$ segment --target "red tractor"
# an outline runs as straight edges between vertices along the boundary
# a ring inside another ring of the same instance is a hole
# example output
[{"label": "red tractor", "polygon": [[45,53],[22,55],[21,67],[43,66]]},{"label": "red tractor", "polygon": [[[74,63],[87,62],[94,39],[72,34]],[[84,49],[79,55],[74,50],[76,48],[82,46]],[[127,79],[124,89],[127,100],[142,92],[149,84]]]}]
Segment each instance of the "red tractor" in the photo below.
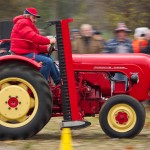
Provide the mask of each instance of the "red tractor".
[{"label": "red tractor", "polygon": [[[84,117],[99,114],[99,120],[101,128],[108,136],[116,138],[128,138],[136,136],[143,128],[145,121],[145,110],[141,102],[147,98],[150,87],[150,79],[149,75],[150,65],[150,58],[148,55],[140,54],[128,54],[124,55],[108,54],[84,54],[80,55],[76,54],[72,55],[70,40],[69,23],[73,19],[65,19],[67,20],[50,21],[47,25],[56,25],[57,42],[59,62],[59,66],[60,70],[62,83],[61,86],[54,86],[46,81],[39,71],[41,65],[33,60],[25,57],[14,55],[9,55],[0,57],[0,140],[11,139],[26,139],[38,133],[47,123],[51,117],[63,116],[63,120],[61,124],[61,128],[80,129],[89,126],[91,123],[85,120]],[[122,73],[126,78],[126,80],[118,80],[113,77],[117,73]]]}]

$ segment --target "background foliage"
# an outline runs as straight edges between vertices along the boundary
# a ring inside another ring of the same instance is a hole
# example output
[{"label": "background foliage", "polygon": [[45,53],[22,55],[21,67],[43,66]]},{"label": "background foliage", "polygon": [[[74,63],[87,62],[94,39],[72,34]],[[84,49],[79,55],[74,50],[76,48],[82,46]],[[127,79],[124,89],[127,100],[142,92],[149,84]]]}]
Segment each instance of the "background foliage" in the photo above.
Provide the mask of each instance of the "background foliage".
[{"label": "background foliage", "polygon": [[12,20],[13,17],[19,14],[22,14],[25,8],[28,7],[35,7],[38,9],[39,13],[42,17],[38,22],[38,25],[41,29],[44,25],[44,21],[57,19],[64,18],[73,17],[75,22],[71,24],[72,29],[73,28],[79,28],[82,23],[88,23],[92,24],[95,28],[102,31],[103,32],[112,32],[118,22],[125,22],[129,28],[133,30],[137,27],[145,26],[150,27],[150,12],[149,14],[150,7],[149,0],[1,0],[0,3],[1,8],[0,11],[0,20]]}]

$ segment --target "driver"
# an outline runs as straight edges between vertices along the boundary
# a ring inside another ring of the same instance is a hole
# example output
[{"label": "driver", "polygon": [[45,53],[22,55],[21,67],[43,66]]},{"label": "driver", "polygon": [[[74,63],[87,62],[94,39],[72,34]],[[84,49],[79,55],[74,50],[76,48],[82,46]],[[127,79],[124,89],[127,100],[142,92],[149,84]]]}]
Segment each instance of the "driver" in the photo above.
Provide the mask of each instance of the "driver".
[{"label": "driver", "polygon": [[35,23],[40,16],[38,14],[36,9],[34,8],[26,8],[23,15],[18,16],[13,19],[14,23],[14,26],[11,33],[11,40],[12,38],[11,44],[11,48],[10,48],[12,52],[18,55],[27,56],[25,57],[33,58],[38,62],[42,62],[42,67],[40,71],[46,79],[47,80],[49,80],[49,76],[51,76],[55,84],[56,85],[60,84],[60,75],[52,59],[52,58],[46,56],[46,53],[48,53],[50,45],[50,44],[55,43],[56,43],[56,39],[54,38],[49,39],[49,38],[39,35],[39,32],[36,26],[35,27]]}]

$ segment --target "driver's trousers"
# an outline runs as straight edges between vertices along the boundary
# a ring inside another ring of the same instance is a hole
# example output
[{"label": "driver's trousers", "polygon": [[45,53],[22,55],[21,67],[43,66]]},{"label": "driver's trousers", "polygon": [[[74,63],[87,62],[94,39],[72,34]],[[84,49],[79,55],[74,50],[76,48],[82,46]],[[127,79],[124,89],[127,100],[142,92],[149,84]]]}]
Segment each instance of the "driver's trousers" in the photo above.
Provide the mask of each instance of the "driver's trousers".
[{"label": "driver's trousers", "polygon": [[57,85],[60,83],[60,74],[56,67],[56,66],[51,56],[49,57],[45,54],[40,54],[28,53],[30,54],[21,55],[29,58],[34,58],[34,60],[38,62],[42,62],[42,67],[40,71],[42,74],[46,79],[48,82],[50,75],[53,80],[56,86]]}]

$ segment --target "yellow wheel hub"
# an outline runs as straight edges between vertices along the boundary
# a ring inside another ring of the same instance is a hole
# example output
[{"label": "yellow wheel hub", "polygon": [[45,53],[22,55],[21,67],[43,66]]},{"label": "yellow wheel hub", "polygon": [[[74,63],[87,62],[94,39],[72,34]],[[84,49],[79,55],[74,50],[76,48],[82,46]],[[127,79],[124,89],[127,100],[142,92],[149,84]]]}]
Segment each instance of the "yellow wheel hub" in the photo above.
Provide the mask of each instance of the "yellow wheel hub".
[{"label": "yellow wheel hub", "polygon": [[126,132],[130,130],[135,126],[137,118],[136,114],[133,108],[130,106],[126,104],[118,104],[114,106],[110,109],[110,110],[107,117],[108,123],[112,129],[118,132]]},{"label": "yellow wheel hub", "polygon": [[27,114],[28,110],[29,112],[30,106],[30,97],[28,93],[22,88],[18,86],[14,85],[11,85],[5,88],[0,91],[0,114],[4,117],[8,119],[10,119],[12,120],[20,118]]},{"label": "yellow wheel hub", "polygon": [[38,97],[36,92],[33,86],[28,82],[20,78],[7,78],[0,81],[0,125],[2,125],[6,127],[15,128],[23,126],[27,124],[33,119],[37,112],[38,108]]}]

